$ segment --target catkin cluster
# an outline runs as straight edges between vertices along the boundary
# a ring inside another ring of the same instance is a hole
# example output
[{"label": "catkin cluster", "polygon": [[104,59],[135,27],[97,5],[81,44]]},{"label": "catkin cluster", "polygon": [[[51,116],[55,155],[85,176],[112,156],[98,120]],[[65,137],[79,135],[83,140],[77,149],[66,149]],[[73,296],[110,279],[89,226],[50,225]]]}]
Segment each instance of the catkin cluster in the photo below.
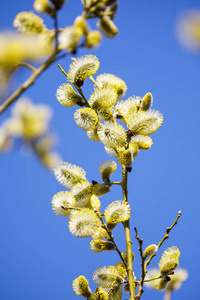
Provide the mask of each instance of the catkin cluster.
[{"label": "catkin cluster", "polygon": [[[69,83],[63,83],[57,90],[56,95],[58,102],[67,107],[79,106],[74,115],[74,120],[79,127],[87,132],[89,139],[96,142],[101,141],[108,155],[115,157],[118,163],[130,173],[133,162],[140,150],[149,150],[153,143],[150,135],[157,131],[163,121],[162,113],[151,109],[153,98],[149,92],[142,97],[133,97],[123,100],[127,89],[126,83],[115,75],[106,73],[98,75],[95,80],[93,76],[99,68],[99,61],[97,57],[91,55],[87,55],[73,60],[66,74],[60,65],[61,70],[66,76]],[[95,181],[89,182],[86,177],[86,173],[84,169],[66,162],[59,163],[54,170],[55,178],[69,191],[61,191],[52,198],[53,211],[58,215],[67,216],[69,223],[69,230],[75,237],[91,237],[90,247],[92,251],[97,252],[116,250],[116,245],[114,241],[112,232],[118,223],[128,221],[131,213],[130,206],[126,201],[116,200],[109,204],[103,213],[100,210],[101,204],[99,197],[109,192],[113,184],[123,185],[123,182],[111,182],[111,176],[118,166],[115,161],[110,160],[102,163],[99,168],[103,184]],[[90,288],[88,280],[83,276],[77,277],[73,283],[73,288],[76,293],[88,299],[122,299],[122,285],[125,292],[129,292],[126,261],[127,257],[126,252],[121,253],[122,262],[118,262],[115,266],[101,267],[94,272],[93,279],[98,287],[93,294]],[[156,289],[163,289],[169,281],[169,276],[178,265],[179,250],[174,246],[165,251],[159,264],[161,277],[153,282]],[[82,89],[88,77],[95,84],[88,101],[85,97]],[[152,244],[147,247],[143,253],[144,260],[157,252],[159,246]]]},{"label": "catkin cluster", "polygon": [[[123,80],[112,74],[101,74],[96,77],[96,80],[92,77],[97,71],[99,67],[99,62],[96,56],[87,55],[82,57],[75,59],[71,65],[67,74],[67,78],[70,83],[65,83],[60,86],[57,91],[56,96],[59,102],[64,106],[71,107],[77,105],[82,107],[74,113],[75,122],[78,126],[87,132],[88,137],[93,141],[101,141],[103,144],[107,153],[112,156],[117,158],[117,161],[122,165],[126,166],[127,170],[131,171],[133,161],[137,156],[140,150],[150,149],[152,142],[150,135],[158,130],[164,120],[162,114],[158,111],[151,109],[153,98],[151,93],[148,93],[142,97],[130,97],[125,100],[121,100],[125,95],[127,88],[126,84]],[[94,91],[92,92],[88,101],[85,98],[82,93],[82,86],[88,76],[94,83]]]}]

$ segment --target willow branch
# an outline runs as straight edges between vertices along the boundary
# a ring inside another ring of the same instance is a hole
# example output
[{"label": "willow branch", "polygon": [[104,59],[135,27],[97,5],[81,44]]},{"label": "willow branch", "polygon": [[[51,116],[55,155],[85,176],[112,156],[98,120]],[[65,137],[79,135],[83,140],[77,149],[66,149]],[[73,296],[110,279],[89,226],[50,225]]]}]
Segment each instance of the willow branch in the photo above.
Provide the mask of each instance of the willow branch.
[{"label": "willow branch", "polygon": [[[165,240],[169,238],[169,234],[168,236],[169,233],[172,229],[177,223],[178,220],[181,216],[181,211],[179,211],[175,220],[171,226],[166,228],[166,232],[164,236],[160,242],[158,244],[158,249],[159,249]],[[157,253],[152,254],[148,260],[147,260],[145,264],[145,268],[149,265],[153,257],[157,255],[156,254]]]},{"label": "willow branch", "polygon": [[33,85],[35,81],[39,76],[41,74],[56,60],[56,58],[57,54],[62,50],[58,50],[58,31],[59,33],[57,16],[55,13],[54,19],[55,37],[55,48],[53,52],[41,66],[37,68],[27,63],[21,62],[23,63],[19,63],[19,66],[25,66],[33,71],[32,72],[32,73],[28,79],[15,90],[11,96],[0,106],[0,113],[1,113],[7,109],[18,97],[22,95],[24,91],[28,89],[31,85]]},{"label": "willow branch", "polygon": [[36,68],[28,79],[22,84],[19,87],[4,103],[0,106],[0,113],[1,113],[7,109],[19,96],[23,94],[24,91],[28,89],[31,85],[33,85],[35,81],[39,76],[41,74],[51,65],[54,61],[55,56],[61,51],[57,50],[54,50],[47,60],[38,68]]},{"label": "willow branch", "polygon": [[[134,300],[135,294],[135,286],[133,272],[132,250],[132,244],[130,232],[130,221],[128,220],[124,222],[123,222],[125,233],[126,242],[127,254],[128,272],[129,287],[130,293],[130,300]],[[122,166],[122,181],[123,197],[123,201],[127,203],[128,203],[128,195],[127,186],[128,180],[127,175],[127,171],[125,166]]]}]

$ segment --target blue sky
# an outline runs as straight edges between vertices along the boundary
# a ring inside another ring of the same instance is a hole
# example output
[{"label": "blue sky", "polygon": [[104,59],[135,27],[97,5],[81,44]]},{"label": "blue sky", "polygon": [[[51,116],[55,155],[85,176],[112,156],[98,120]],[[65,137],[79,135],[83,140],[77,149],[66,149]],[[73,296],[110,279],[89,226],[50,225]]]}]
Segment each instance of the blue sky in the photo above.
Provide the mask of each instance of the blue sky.
[{"label": "blue sky", "polygon": [[[132,211],[131,221],[133,248],[137,258],[134,267],[137,279],[140,273],[140,261],[137,242],[134,238],[133,228],[137,226],[140,236],[144,241],[144,247],[152,243],[159,243],[165,232],[165,228],[173,223],[178,211],[182,210],[182,217],[150,265],[156,267],[162,253],[167,247],[175,245],[181,250],[180,266],[188,270],[189,277],[180,290],[172,294],[172,299],[197,299],[199,294],[198,288],[199,266],[198,260],[200,243],[199,236],[200,219],[199,214],[199,131],[200,57],[185,50],[178,42],[175,33],[175,28],[178,16],[184,9],[200,9],[198,0],[164,1],[121,1],[115,21],[119,29],[119,35],[111,40],[104,37],[101,46],[95,50],[80,50],[77,55],[94,54],[100,59],[100,68],[97,73],[111,73],[122,78],[128,87],[125,99],[133,95],[142,96],[148,92],[152,92],[154,99],[153,108],[161,111],[164,116],[164,122],[160,129],[152,136],[154,144],[149,151],[141,151],[134,163],[133,170],[129,177],[129,199]],[[1,299],[5,300],[42,299],[78,299],[71,287],[74,279],[80,275],[87,277],[93,290],[95,286],[92,282],[92,274],[98,267],[115,264],[118,260],[117,254],[112,252],[96,254],[89,249],[90,239],[80,239],[73,237],[69,232],[66,218],[54,215],[51,206],[51,197],[64,188],[56,181],[53,174],[40,165],[36,157],[25,155],[20,148],[8,154],[1,155],[1,187],[0,191],[1,207],[0,217],[1,227],[1,279],[0,283]],[[57,148],[64,160],[86,169],[88,179],[100,181],[98,169],[100,164],[109,158],[101,143],[94,143],[88,139],[84,131],[78,128],[73,119],[74,108],[68,109],[59,104],[55,97],[57,87],[65,82],[65,78],[54,63],[25,94],[36,103],[45,103],[52,107],[54,114],[51,126],[58,133],[59,139]],[[31,0],[4,1],[2,8],[1,29],[11,28],[14,17],[19,12],[33,10]],[[82,12],[81,0],[69,0],[59,15],[59,25],[64,27],[73,23],[74,18]],[[103,208],[113,201],[122,199],[120,187],[114,187],[110,193],[101,199]],[[125,244],[122,225],[113,232],[120,249],[125,251]],[[163,293],[146,289],[142,299],[162,299]],[[20,73],[14,80],[14,86],[25,79],[28,73]],[[66,71],[71,61],[69,56],[59,62]],[[87,96],[92,92],[92,86],[87,80],[84,89]],[[120,180],[120,165],[113,176],[113,180]],[[10,114],[10,108],[0,118],[0,125]],[[51,20],[45,16],[45,23],[52,28]],[[95,27],[95,22],[91,26]]]}]

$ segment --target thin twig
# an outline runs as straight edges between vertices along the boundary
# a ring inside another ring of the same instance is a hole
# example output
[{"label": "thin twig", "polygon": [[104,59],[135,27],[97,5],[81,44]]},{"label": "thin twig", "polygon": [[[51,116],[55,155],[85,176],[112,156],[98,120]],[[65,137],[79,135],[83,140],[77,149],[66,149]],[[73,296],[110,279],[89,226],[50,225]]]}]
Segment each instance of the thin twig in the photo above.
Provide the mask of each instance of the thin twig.
[{"label": "thin twig", "polygon": [[[139,242],[140,244],[140,248],[139,248],[142,260],[142,270],[141,279],[139,285],[139,290],[137,296],[136,295],[135,299],[139,300],[143,292],[143,283],[151,280],[144,280],[145,277],[147,272],[147,267],[150,263],[153,257],[157,255],[155,253],[151,255],[149,259],[145,262],[145,260],[142,255],[141,243],[139,237],[137,233],[137,228],[136,231],[136,238]],[[177,223],[177,222],[181,215],[181,211],[179,211],[177,216],[175,220],[171,226],[166,228],[166,232],[164,236],[160,242],[158,244],[158,248],[160,248],[164,241],[169,238],[169,233],[172,229]],[[150,279],[153,280],[155,280],[154,279]],[[154,278],[156,279],[158,278]]]},{"label": "thin twig", "polygon": [[110,239],[114,245],[115,247],[115,249],[119,255],[126,268],[127,272],[128,272],[127,268],[127,264],[124,259],[121,253],[121,252],[115,242],[113,237],[111,233],[108,229],[103,220],[102,215],[102,214],[97,211],[96,212],[102,224],[102,227],[106,230],[108,234]]},{"label": "thin twig", "polygon": [[90,76],[89,79],[90,81],[94,83],[97,88],[99,89],[99,86],[93,77],[94,76]]},{"label": "thin twig", "polygon": [[[169,234],[168,236],[169,233],[172,229],[177,223],[178,220],[181,216],[181,211],[179,211],[175,220],[171,226],[166,228],[166,232],[164,236],[160,242],[158,244],[158,249],[159,249],[165,240],[169,238]],[[152,254],[148,260],[147,260],[145,264],[145,268],[149,265],[153,257],[157,255],[156,254],[157,253]]]},{"label": "thin twig", "polygon": [[28,63],[24,62],[21,62],[17,64],[17,67],[25,66],[26,67],[32,71],[33,72],[35,72],[36,68],[32,65]]},{"label": "thin twig", "polygon": [[61,66],[59,63],[58,66],[63,74],[67,77],[67,74]]},{"label": "thin twig", "polygon": [[135,238],[138,240],[139,246],[138,250],[139,250],[141,258],[141,265],[142,269],[141,278],[139,284],[139,288],[137,296],[134,298],[139,300],[144,291],[143,290],[143,284],[146,273],[145,266],[145,258],[143,256],[142,246],[143,244],[143,239],[140,239],[138,233],[137,228],[134,228],[136,234]]},{"label": "thin twig", "polygon": [[144,282],[148,282],[162,278],[162,275],[158,275],[160,276],[157,276],[153,278],[145,279]]}]

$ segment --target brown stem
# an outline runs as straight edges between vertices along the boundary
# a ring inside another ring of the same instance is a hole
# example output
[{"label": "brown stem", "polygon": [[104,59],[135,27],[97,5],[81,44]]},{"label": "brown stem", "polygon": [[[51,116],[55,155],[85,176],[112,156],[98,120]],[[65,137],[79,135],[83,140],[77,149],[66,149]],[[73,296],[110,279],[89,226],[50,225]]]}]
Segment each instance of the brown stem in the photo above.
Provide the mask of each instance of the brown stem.
[{"label": "brown stem", "polygon": [[134,229],[136,233],[135,239],[136,238],[138,240],[139,246],[138,250],[139,250],[141,258],[141,265],[142,269],[141,278],[139,284],[139,288],[137,296],[136,295],[135,299],[139,300],[144,291],[143,290],[143,285],[145,276],[147,272],[145,268],[145,258],[143,256],[142,246],[143,244],[143,239],[140,239],[138,233],[137,228],[134,228]]}]

